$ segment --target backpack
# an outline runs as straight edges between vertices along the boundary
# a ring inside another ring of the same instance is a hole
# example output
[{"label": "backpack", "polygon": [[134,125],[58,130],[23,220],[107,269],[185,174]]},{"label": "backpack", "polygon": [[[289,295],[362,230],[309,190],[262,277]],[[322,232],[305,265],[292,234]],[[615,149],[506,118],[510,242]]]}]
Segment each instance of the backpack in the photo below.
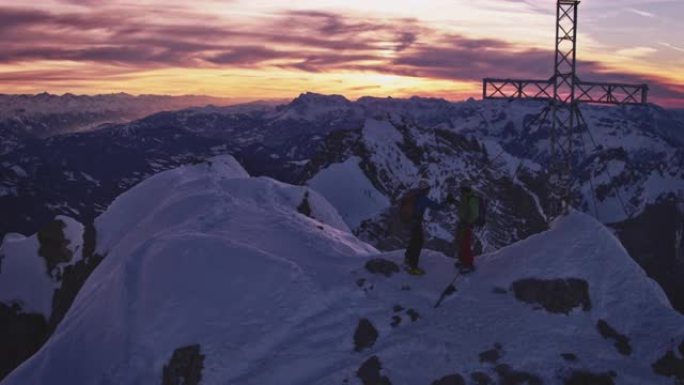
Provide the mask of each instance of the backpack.
[{"label": "backpack", "polygon": [[401,198],[399,204],[399,216],[401,221],[405,223],[411,222],[415,215],[417,199],[418,195],[418,190],[414,189],[406,192]]},{"label": "backpack", "polygon": [[473,224],[475,226],[480,227],[486,225],[487,203],[486,199],[478,195],[474,195],[474,198],[478,199],[478,216],[475,220]]}]

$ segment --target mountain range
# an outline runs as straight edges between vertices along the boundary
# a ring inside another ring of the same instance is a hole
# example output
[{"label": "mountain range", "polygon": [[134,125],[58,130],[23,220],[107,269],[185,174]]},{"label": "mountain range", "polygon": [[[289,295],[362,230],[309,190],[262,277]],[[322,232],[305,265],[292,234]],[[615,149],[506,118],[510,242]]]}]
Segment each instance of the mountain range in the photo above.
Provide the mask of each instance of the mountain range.
[{"label": "mountain range", "polygon": [[[0,263],[21,248],[46,263],[47,269],[35,287],[41,287],[39,304],[29,309],[12,300],[21,289],[9,281],[14,291],[0,287],[0,301],[9,320],[28,327],[28,336],[43,336],[28,344],[35,348],[57,329],[72,302],[109,251],[95,249],[101,235],[97,223],[122,193],[163,171],[185,165],[207,166],[206,159],[230,153],[245,169],[241,176],[265,177],[310,189],[313,199],[323,199],[334,208],[337,228],[352,234],[366,254],[393,260],[408,241],[396,214],[398,196],[424,178],[432,185],[431,196],[438,201],[467,183],[488,201],[488,223],[476,233],[476,250],[489,256],[536,234],[554,232],[544,211],[548,201],[549,127],[530,125],[544,105],[538,102],[472,100],[456,103],[430,98],[393,99],[365,97],[352,102],[341,96],[305,93],[286,105],[259,103],[224,107],[208,106],[161,112],[125,123],[107,123],[76,132],[45,136],[32,134],[29,127],[0,125],[4,151],[0,155],[0,234],[5,234]],[[573,175],[574,207],[585,214],[573,214],[583,225],[563,227],[564,231],[592,229],[587,213],[609,228],[632,258],[648,276],[658,282],[675,308],[684,312],[684,263],[682,191],[684,187],[684,114],[650,105],[643,107],[610,107],[582,106],[588,129],[577,141]],[[456,211],[431,213],[426,226],[428,248],[452,257]],[[148,202],[133,209],[147,216],[155,205]],[[601,258],[594,252],[573,258]],[[119,232],[132,231],[123,219]],[[17,345],[27,347],[26,338],[19,336]],[[16,271],[38,271],[34,265]],[[554,247],[550,236],[546,248]],[[571,241],[559,242],[558,249]],[[600,238],[609,238],[607,229]]]}]

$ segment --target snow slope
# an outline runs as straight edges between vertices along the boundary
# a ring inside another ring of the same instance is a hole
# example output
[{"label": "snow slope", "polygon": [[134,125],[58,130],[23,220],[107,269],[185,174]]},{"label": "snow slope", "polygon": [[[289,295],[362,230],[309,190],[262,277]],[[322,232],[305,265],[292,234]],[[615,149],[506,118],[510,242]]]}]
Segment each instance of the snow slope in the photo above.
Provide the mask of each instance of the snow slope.
[{"label": "snow slope", "polygon": [[[458,292],[434,310],[433,303],[453,275],[452,260],[436,252],[425,252],[421,263],[429,273],[419,278],[400,273],[379,276],[363,266],[373,259],[382,257],[390,265],[403,259],[402,252],[382,253],[355,238],[337,212],[315,191],[308,192],[312,218],[296,212],[308,188],[283,184],[267,178],[249,178],[232,158],[224,157],[158,174],[120,196],[96,222],[99,254],[107,255],[83,287],[65,318],[45,347],[6,378],[2,384],[157,384],[175,349],[198,343],[204,356],[202,384],[361,384],[356,371],[374,355],[382,363],[382,374],[394,384],[426,384],[448,375],[458,374],[467,378],[476,372],[495,379],[524,372],[548,384],[561,383],[579,369],[603,374],[614,370],[616,384],[672,384],[672,379],[654,374],[650,365],[664,354],[673,340],[681,341],[684,336],[684,317],[673,311],[662,292],[631,259],[610,232],[589,216],[577,212],[556,222],[551,230],[480,258],[478,272],[457,282]],[[587,281],[591,307],[557,314],[517,300],[509,288],[518,279],[578,278]],[[603,320],[629,338],[632,354],[624,356],[596,330],[597,321]],[[373,345],[355,352],[354,334],[360,319],[368,319],[379,335]],[[481,355],[499,343],[497,367]],[[574,353],[579,361],[567,362],[560,354]]]},{"label": "snow slope", "polygon": [[390,206],[389,200],[373,186],[359,166],[360,158],[352,157],[342,163],[332,164],[315,175],[307,184],[323,195],[338,211],[350,228],[357,228],[363,220],[371,218]]}]

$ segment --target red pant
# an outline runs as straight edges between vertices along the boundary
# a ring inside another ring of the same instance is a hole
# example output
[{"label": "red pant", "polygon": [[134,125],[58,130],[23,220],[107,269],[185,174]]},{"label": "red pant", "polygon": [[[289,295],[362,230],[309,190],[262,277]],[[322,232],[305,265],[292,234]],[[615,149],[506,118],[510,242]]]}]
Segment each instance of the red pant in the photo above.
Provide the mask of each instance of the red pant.
[{"label": "red pant", "polygon": [[472,267],[474,262],[474,257],[472,249],[472,239],[473,235],[472,231],[472,227],[468,225],[464,225],[459,228],[458,235],[458,256],[459,260],[464,267]]}]

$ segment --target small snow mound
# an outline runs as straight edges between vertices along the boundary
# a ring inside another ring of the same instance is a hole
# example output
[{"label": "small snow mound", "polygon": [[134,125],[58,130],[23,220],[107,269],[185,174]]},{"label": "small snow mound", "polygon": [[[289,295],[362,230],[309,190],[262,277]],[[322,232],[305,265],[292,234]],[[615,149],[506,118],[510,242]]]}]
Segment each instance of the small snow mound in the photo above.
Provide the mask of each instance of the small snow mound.
[{"label": "small snow mound", "polygon": [[3,244],[6,244],[14,242],[19,242],[23,241],[27,238],[25,235],[17,233],[9,233],[5,235],[3,242]]}]

